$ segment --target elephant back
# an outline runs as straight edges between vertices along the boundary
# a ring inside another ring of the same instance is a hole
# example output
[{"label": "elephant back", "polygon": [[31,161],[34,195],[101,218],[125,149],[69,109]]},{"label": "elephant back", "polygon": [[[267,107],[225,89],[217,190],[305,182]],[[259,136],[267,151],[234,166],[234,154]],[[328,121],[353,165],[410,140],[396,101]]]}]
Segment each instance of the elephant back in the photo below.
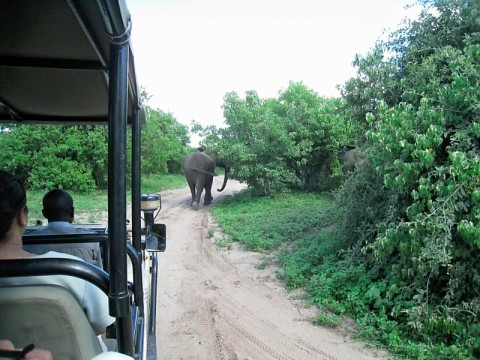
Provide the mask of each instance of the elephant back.
[{"label": "elephant back", "polygon": [[192,171],[198,171],[206,173],[210,173],[215,176],[215,169],[216,163],[214,157],[204,152],[197,151],[188,155],[185,159],[183,163],[183,168],[185,172]]}]

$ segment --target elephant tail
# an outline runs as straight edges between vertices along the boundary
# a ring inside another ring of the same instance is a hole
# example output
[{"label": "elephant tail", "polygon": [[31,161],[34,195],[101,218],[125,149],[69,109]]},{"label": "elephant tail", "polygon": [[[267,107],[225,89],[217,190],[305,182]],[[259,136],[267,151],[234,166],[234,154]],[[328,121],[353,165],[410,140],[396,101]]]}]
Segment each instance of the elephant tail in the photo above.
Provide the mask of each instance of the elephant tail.
[{"label": "elephant tail", "polygon": [[220,188],[222,189],[217,189],[218,193],[219,192],[223,191],[226,185],[228,178],[228,173],[229,169],[226,165],[225,167],[225,175],[222,187]]}]

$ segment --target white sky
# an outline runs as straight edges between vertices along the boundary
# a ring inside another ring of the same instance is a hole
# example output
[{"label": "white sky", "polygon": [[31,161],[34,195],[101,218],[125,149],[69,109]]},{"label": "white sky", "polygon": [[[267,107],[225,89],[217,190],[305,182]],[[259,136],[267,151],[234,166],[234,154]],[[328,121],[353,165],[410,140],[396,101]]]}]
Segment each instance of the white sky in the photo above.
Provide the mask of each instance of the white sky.
[{"label": "white sky", "polygon": [[414,0],[126,0],[133,19],[132,40],[139,83],[153,96],[150,102],[151,106],[173,114],[178,121],[189,126],[193,119],[204,125],[223,125],[222,107],[224,94],[233,90],[243,97],[246,90],[256,90],[261,98],[276,97],[279,91],[288,87],[289,81],[301,81],[322,96],[338,96],[337,85],[342,84],[356,73],[351,64],[356,53],[365,54],[372,48],[385,29],[395,29],[407,12],[403,7]]}]

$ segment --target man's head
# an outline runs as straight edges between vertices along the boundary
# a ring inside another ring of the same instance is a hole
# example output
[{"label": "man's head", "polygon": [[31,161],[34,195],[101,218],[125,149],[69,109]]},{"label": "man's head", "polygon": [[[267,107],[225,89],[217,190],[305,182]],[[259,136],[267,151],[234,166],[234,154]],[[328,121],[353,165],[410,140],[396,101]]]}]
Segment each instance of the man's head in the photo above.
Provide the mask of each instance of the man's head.
[{"label": "man's head", "polygon": [[47,218],[49,222],[56,221],[65,221],[71,223],[74,217],[74,213],[73,200],[69,193],[61,189],[53,189],[46,194],[43,199],[43,208],[42,212],[46,219]]}]

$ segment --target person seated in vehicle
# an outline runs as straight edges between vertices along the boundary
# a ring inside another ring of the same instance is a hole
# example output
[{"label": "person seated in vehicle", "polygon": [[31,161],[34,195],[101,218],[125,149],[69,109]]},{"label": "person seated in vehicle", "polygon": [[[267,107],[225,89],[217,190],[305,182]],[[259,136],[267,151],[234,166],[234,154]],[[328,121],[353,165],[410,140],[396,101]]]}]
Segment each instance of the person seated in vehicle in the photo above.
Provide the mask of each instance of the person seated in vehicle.
[{"label": "person seated in vehicle", "polygon": [[[0,340],[0,360],[12,358],[18,358],[18,356],[23,356],[22,359],[29,360],[53,360],[53,356],[51,352],[44,349],[36,348],[32,345],[28,346],[24,349],[16,349],[11,341],[7,340]],[[115,352],[107,351],[109,352],[104,352],[94,357],[89,360],[103,360],[112,359],[119,360],[123,359],[128,360],[133,360],[133,358],[123,354]],[[18,353],[18,355],[13,353]]]},{"label": "person seated in vehicle", "polygon": [[[46,258],[66,258],[84,261],[73,255],[50,251],[41,255],[28,252],[23,248],[22,237],[27,227],[28,215],[26,192],[22,184],[8,173],[0,170],[0,260],[13,259]],[[109,313],[108,297],[103,291],[91,283],[77,277],[61,275],[46,275],[42,276],[0,278],[0,286],[40,285],[44,284],[61,286],[69,290],[74,296],[83,309],[90,323],[97,334],[103,334],[108,326],[112,324],[115,320]]]},{"label": "person seated in vehicle", "polygon": [[13,358],[17,359],[19,358],[29,360],[53,360],[52,354],[47,350],[36,348],[32,345],[31,345],[24,349],[16,349],[11,341],[7,340],[0,340],[0,359],[9,359]]},{"label": "person seated in vehicle", "polygon": [[[42,213],[48,221],[48,225],[44,228],[30,233],[31,236],[44,235],[59,235],[89,233],[95,233],[84,229],[76,228],[72,223],[74,219],[74,205],[72,196],[66,191],[59,189],[53,189],[43,196],[43,208]],[[81,258],[90,263],[103,269],[102,259],[100,247],[98,243],[72,243],[68,244],[65,243],[61,244],[50,244],[24,245],[25,250],[40,255],[52,251],[70,254]]]}]

